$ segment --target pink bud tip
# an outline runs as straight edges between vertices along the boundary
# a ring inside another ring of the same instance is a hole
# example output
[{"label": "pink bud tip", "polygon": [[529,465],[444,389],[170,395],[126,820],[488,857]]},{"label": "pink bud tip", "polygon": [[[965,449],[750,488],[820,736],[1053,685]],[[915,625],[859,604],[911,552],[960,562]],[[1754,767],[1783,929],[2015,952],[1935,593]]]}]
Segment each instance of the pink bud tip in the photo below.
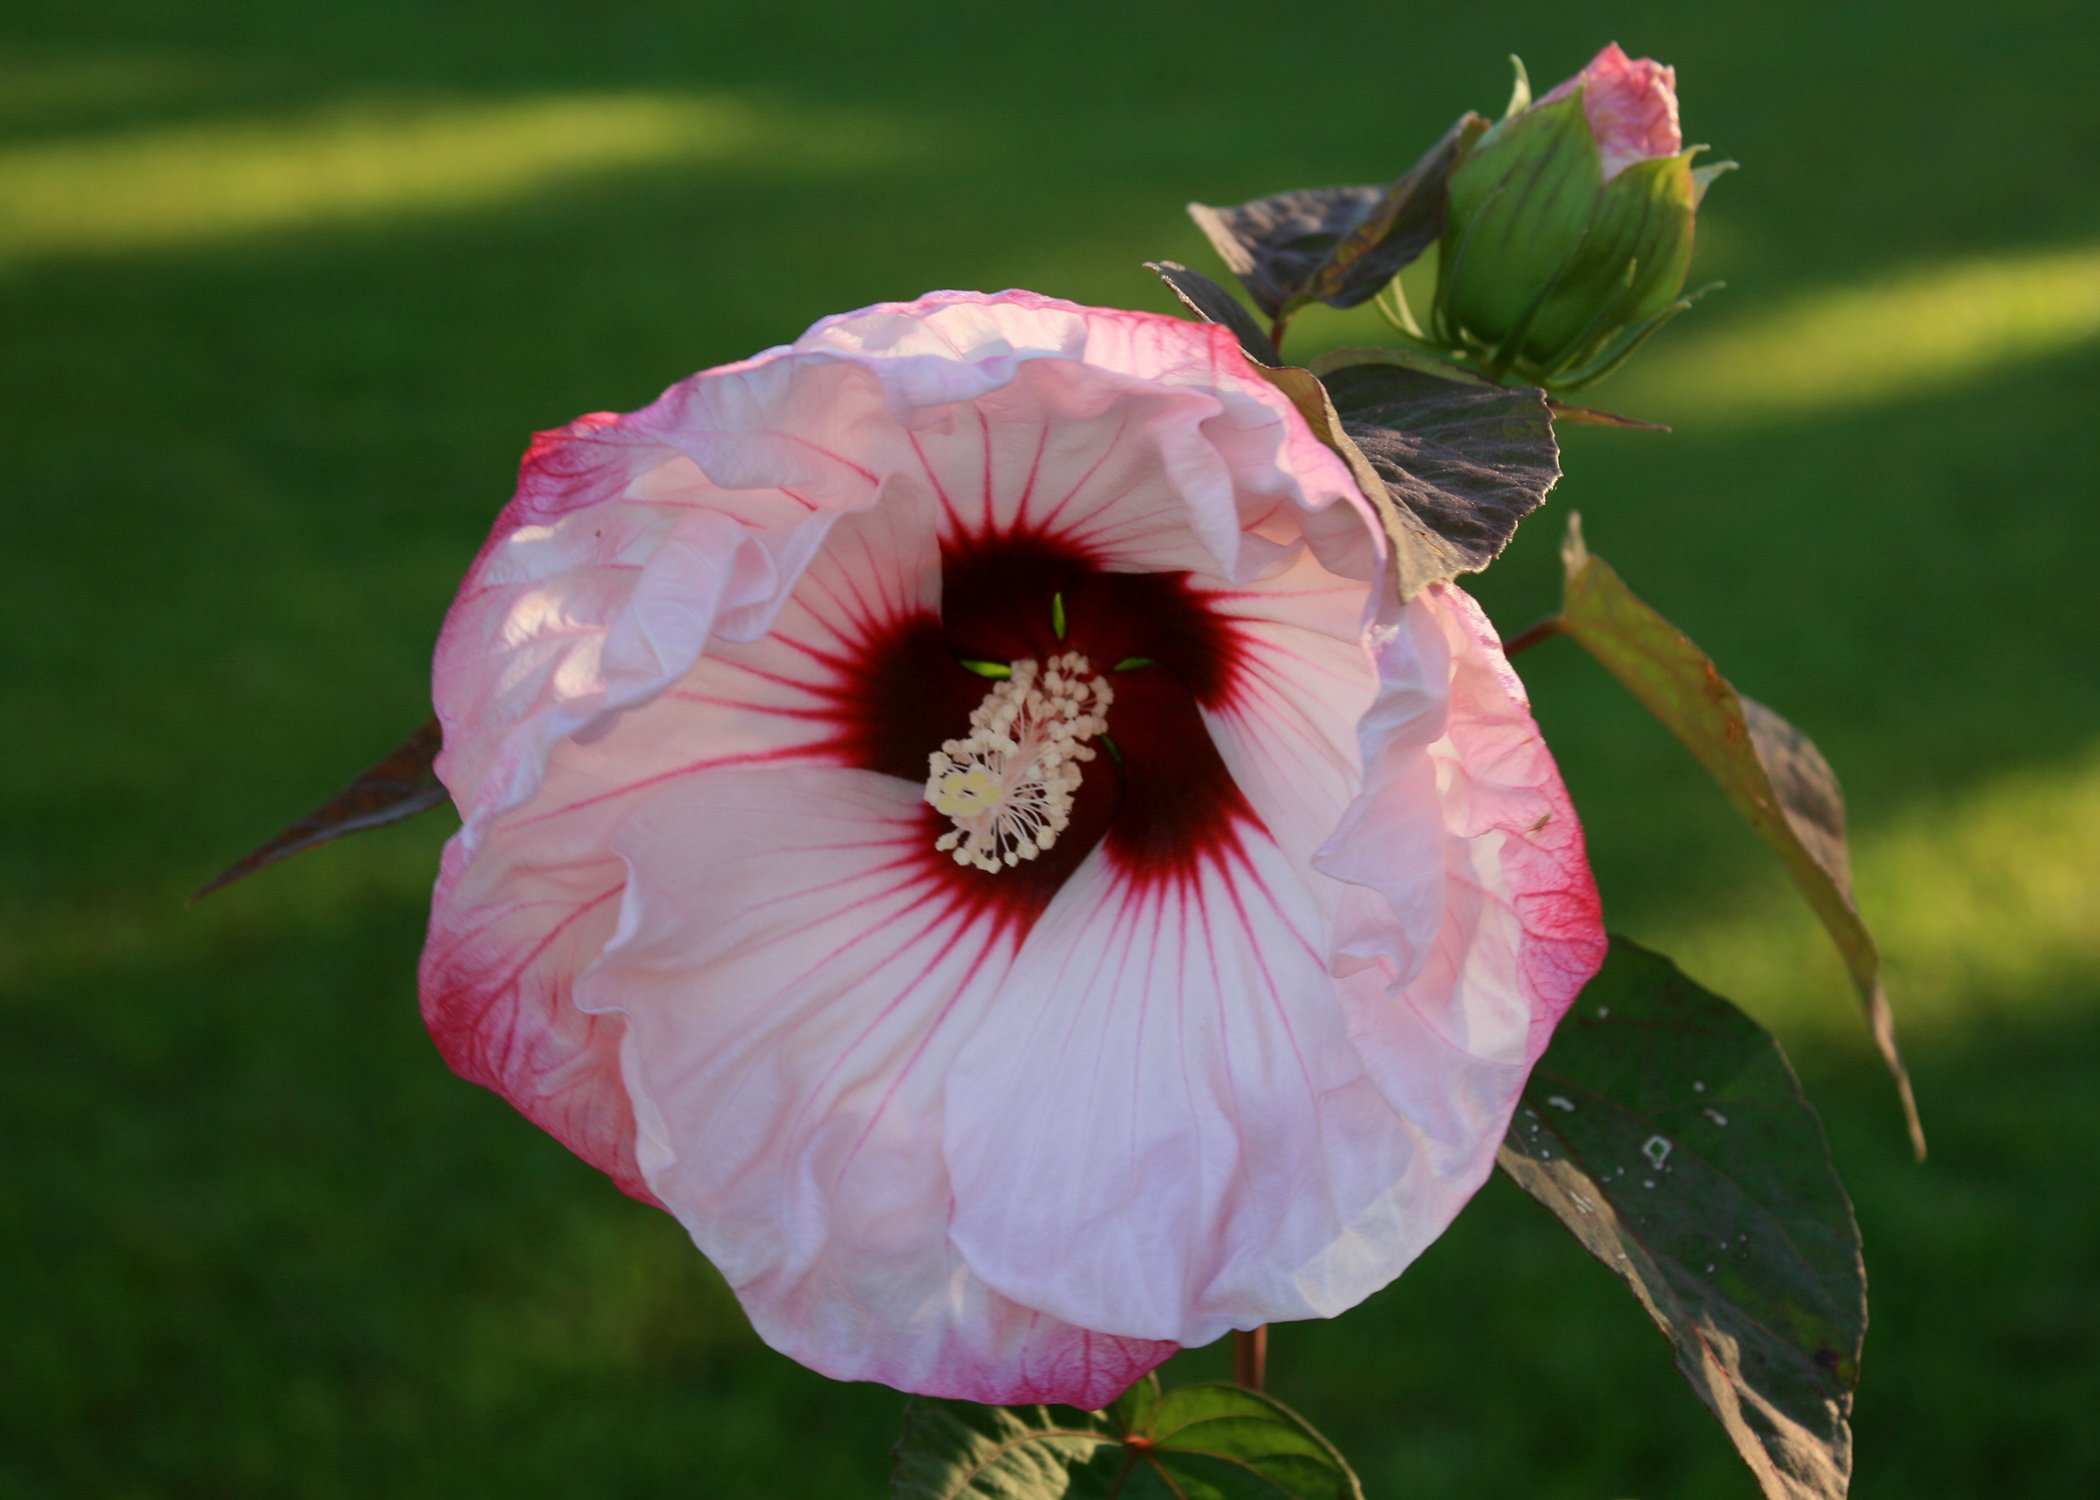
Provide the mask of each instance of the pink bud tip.
[{"label": "pink bud tip", "polygon": [[1544,104],[1567,95],[1579,84],[1584,87],[1585,115],[1600,148],[1604,178],[1607,182],[1628,166],[1651,158],[1675,155],[1682,149],[1674,68],[1649,59],[1630,59],[1616,42],[1606,45],[1579,74],[1563,82],[1541,100]]}]

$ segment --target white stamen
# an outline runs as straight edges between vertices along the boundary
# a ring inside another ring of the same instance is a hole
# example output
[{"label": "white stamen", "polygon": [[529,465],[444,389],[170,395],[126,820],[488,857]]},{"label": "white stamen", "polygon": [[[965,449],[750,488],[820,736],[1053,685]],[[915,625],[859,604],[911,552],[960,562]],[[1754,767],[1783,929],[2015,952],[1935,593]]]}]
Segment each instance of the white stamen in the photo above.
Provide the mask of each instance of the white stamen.
[{"label": "white stamen", "polygon": [[937,840],[935,848],[952,853],[955,861],[993,873],[1048,851],[1068,825],[1083,763],[1096,755],[1086,741],[1104,732],[1113,692],[1081,653],[1066,652],[1041,665],[1034,661],[1013,661],[1009,678],[996,682],[970,718],[970,734],[931,753],[924,799],[956,826]]}]

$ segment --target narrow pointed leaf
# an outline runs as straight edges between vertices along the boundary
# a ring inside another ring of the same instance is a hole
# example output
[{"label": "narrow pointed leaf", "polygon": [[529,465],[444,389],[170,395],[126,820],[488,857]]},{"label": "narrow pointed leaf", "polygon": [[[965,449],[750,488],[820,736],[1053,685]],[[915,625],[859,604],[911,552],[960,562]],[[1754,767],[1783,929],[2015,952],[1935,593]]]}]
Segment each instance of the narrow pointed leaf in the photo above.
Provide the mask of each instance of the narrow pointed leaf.
[{"label": "narrow pointed leaf", "polygon": [[1266,366],[1281,366],[1282,359],[1268,335],[1240,301],[1219,283],[1172,261],[1146,262],[1146,268],[1158,275],[1190,311],[1207,321],[1224,325],[1234,333],[1244,351],[1251,359]]},{"label": "narrow pointed leaf", "polygon": [[440,726],[434,718],[416,729],[407,740],[359,775],[337,795],[206,882],[190,897],[194,901],[269,865],[346,835],[400,821],[444,804],[448,794],[431,767],[442,744]]},{"label": "narrow pointed leaf", "polygon": [[1228,1385],[1197,1385],[1163,1393],[1150,1375],[1105,1412],[1043,1406],[1005,1408],[920,1398],[911,1401],[894,1455],[891,1500],[1255,1500],[1363,1500],[1357,1481],[1338,1453],[1299,1416],[1266,1396]]},{"label": "narrow pointed leaf", "polygon": [[[1739,164],[1732,160],[1723,160],[1692,169],[1695,208],[1701,203],[1706,192],[1714,180],[1728,172],[1738,169]],[[1707,149],[1698,146],[1695,151]]]},{"label": "narrow pointed leaf", "polygon": [[1363,304],[1439,238],[1443,227],[1446,182],[1453,167],[1488,123],[1469,111],[1407,172],[1390,184],[1302,190],[1273,195],[1228,208],[1190,203],[1188,212],[1264,313],[1274,318],[1315,299],[1343,308]]},{"label": "narrow pointed leaf", "polygon": [[1386,188],[1364,219],[1346,232],[1312,278],[1305,295],[1337,308],[1355,307],[1369,300],[1440,238],[1444,227],[1447,180],[1456,163],[1489,126],[1478,113],[1467,112],[1415,165]]},{"label": "narrow pointed leaf", "polygon": [[1490,386],[1471,380],[1456,380],[1395,363],[1379,361],[1330,370],[1324,379],[1344,430],[1379,475],[1392,500],[1420,523],[1420,533],[1428,537],[1427,553],[1403,579],[1404,592],[1485,568],[1505,548],[1523,517],[1539,507],[1560,476],[1557,443],[1544,394],[1535,388]]},{"label": "narrow pointed leaf", "polygon": [[1448,380],[1488,388],[1499,388],[1497,384],[1468,367],[1440,357],[1425,350],[1393,346],[1379,347],[1346,347],[1318,354],[1307,362],[1307,367],[1323,377],[1340,370],[1366,364],[1388,364]]},{"label": "narrow pointed leaf", "polygon": [[1856,909],[1846,851],[1843,797],[1836,777],[1813,744],[1775,713],[1742,697],[1695,644],[1627,588],[1610,566],[1587,552],[1578,515],[1571,515],[1563,552],[1565,579],[1561,631],[1577,640],[1692,752],[1751,826],[1778,856],[1834,941],[1861,997],[1873,1037],[1896,1083],[1916,1155],[1925,1157],[1925,1137],[1881,978],[1878,947]]},{"label": "narrow pointed leaf", "polygon": [[1601,381],[1623,366],[1642,345],[1672,321],[1714,291],[1725,289],[1725,282],[1712,282],[1680,297],[1652,317],[1623,330],[1584,365],[1559,372],[1551,382],[1556,391],[1564,392],[1578,390]]},{"label": "narrow pointed leaf", "polygon": [[1672,431],[1670,425],[1570,403],[1549,396],[1548,407],[1557,422],[1647,431],[1667,434]]},{"label": "narrow pointed leaf", "polygon": [[1865,1329],[1865,1282],[1857,1225],[1829,1157],[1823,1130],[1777,1043],[1738,1009],[1692,982],[1665,958],[1614,936],[1608,960],[1560,1026],[1528,1083],[1498,1164],[1625,1282],[1672,1344],[1679,1369],[1723,1426],[1769,1500],[1842,1500],[1851,1471],[1850,1413]]}]

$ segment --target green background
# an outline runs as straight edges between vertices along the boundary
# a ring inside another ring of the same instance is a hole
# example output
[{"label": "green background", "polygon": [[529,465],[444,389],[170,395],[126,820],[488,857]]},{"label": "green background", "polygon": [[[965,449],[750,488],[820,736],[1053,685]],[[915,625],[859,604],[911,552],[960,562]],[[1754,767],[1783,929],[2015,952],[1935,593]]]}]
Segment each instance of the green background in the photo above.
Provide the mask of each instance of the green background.
[{"label": "green background", "polygon": [[[1514,50],[1544,88],[1610,38],[1678,65],[1688,135],[1744,162],[1708,199],[1694,276],[1730,282],[1594,399],[1679,425],[1675,435],[1570,431],[1564,484],[1479,591],[1507,630],[1551,607],[1560,511],[1581,508],[1592,545],[1757,696],[1813,734],[1848,781],[1863,910],[1881,933],[1935,1157],[1917,1168],[1834,959],[1763,853],[1673,744],[1566,642],[1522,662],[1588,828],[1609,917],[1775,1027],[1822,1107],[1865,1234],[1873,1309],[1857,1415],[1859,1497],[2100,1493],[2100,1200],[2092,1190],[2100,1049],[2100,637],[2090,580],[2100,551],[2100,230],[2090,11],[2034,4],[1364,7],[1061,5],[286,3],[14,0],[0,29],[0,936],[0,1496],[878,1495],[902,1397],[823,1381],[763,1349],[671,1219],[633,1204],[438,1060],[417,1022],[412,975],[442,818],[336,845],[187,910],[185,892],[375,757],[426,713],[429,643],[529,434],[588,410],[633,408],[685,373],[788,339],[819,315],[941,286],[1007,287],[1167,310],[1141,259],[1215,267],[1180,205],[1394,174],[1463,108],[1500,109]],[[1336,1438],[1376,1497],[1743,1497],[1754,1493],[1629,1297],[1540,1211],[1498,1180],[1402,1281],[1344,1320],[1275,1330],[1273,1388]],[[1292,353],[1375,335],[1362,318],[1307,317]],[[1168,1378],[1222,1372],[1216,1349],[1188,1354]]]}]

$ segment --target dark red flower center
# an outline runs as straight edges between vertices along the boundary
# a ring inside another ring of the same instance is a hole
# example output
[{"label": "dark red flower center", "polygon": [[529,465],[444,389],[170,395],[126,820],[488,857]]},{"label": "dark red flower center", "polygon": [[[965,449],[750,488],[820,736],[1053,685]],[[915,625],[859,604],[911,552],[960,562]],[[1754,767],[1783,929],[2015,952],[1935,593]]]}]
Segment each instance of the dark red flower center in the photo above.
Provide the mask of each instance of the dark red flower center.
[{"label": "dark red flower center", "polygon": [[894,619],[867,638],[835,706],[840,731],[832,746],[851,765],[923,784],[930,753],[964,732],[991,684],[965,663],[1046,662],[1064,652],[1081,652],[1114,689],[1107,730],[1074,795],[1068,828],[1036,859],[991,873],[959,864],[933,847],[950,822],[926,806],[926,858],[942,867],[956,894],[1027,926],[1097,845],[1125,878],[1142,885],[1183,880],[1234,845],[1238,826],[1254,816],[1220,757],[1200,712],[1229,703],[1240,649],[1231,629],[1182,574],[1108,572],[1083,551],[1039,537],[1009,535],[966,542],[943,551],[942,611]]}]

